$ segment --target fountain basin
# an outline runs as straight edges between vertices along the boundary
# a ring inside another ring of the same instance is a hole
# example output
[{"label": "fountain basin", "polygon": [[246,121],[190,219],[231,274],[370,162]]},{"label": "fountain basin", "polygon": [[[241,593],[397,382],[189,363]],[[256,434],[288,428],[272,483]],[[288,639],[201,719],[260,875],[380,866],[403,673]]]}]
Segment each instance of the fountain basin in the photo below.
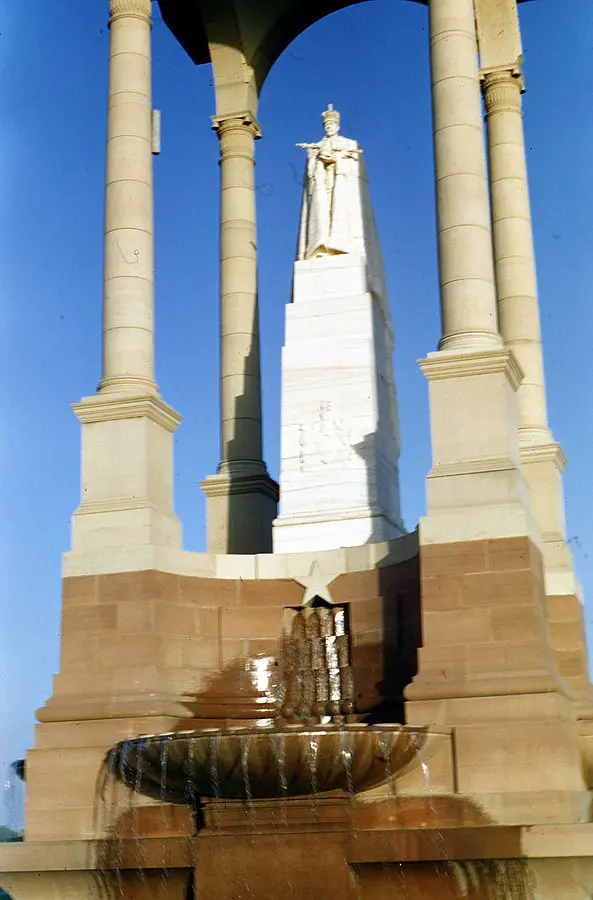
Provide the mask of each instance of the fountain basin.
[{"label": "fountain basin", "polygon": [[120,742],[109,751],[106,760],[107,772],[133,790],[163,802],[196,805],[201,797],[242,800],[307,796],[341,789],[353,793],[376,787],[410,766],[419,756],[427,739],[426,729],[392,725],[325,725],[213,729],[146,736]]}]

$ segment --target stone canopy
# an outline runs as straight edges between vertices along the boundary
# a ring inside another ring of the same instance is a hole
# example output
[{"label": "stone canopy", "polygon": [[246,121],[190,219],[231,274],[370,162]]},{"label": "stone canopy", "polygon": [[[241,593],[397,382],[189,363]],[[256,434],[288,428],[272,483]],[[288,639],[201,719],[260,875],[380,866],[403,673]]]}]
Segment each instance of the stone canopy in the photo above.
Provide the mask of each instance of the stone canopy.
[{"label": "stone canopy", "polygon": [[[261,87],[273,65],[290,43],[314,23],[339,10],[369,0],[223,0],[158,0],[164,21],[196,65],[212,62],[216,86],[217,114],[222,115],[243,110],[254,112]],[[521,48],[508,46],[515,41],[511,24],[517,0],[481,0],[478,4],[478,29],[482,56],[490,57],[482,65],[499,65],[499,55],[517,58]],[[426,6],[426,0],[412,0]]]}]

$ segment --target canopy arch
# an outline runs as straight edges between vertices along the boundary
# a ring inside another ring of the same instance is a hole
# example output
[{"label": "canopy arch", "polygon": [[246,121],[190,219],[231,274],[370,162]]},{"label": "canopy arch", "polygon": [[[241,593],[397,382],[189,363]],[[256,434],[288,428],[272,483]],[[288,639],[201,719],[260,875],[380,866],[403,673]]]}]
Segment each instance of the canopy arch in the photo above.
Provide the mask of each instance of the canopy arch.
[{"label": "canopy arch", "polygon": [[260,90],[271,68],[283,52],[299,35],[316,22],[339,10],[368,0],[254,0],[229,0],[225,3],[208,0],[187,0],[183,5],[177,0],[159,0],[163,19],[196,64],[213,63],[217,116],[225,116],[240,112],[248,112],[255,117]]},{"label": "canopy arch", "polygon": [[[196,64],[212,63],[216,97],[216,113],[218,117],[247,112],[255,119],[260,90],[272,66],[291,42],[317,21],[339,10],[368,0],[184,0],[158,0],[165,22]],[[475,0],[479,37],[486,60],[485,66],[499,65],[499,56],[505,63],[516,60],[520,54],[520,47],[512,26],[516,0]],[[426,5],[428,0],[411,0]]]}]

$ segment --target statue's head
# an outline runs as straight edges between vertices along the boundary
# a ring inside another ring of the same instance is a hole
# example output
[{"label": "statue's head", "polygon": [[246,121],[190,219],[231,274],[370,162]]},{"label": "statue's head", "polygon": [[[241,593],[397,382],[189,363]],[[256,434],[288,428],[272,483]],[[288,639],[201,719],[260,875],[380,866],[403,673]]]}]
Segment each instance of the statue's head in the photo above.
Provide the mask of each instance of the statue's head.
[{"label": "statue's head", "polygon": [[333,104],[329,104],[327,109],[322,114],[322,118],[325,132],[328,137],[331,137],[339,133],[340,129],[340,113],[334,109]]}]

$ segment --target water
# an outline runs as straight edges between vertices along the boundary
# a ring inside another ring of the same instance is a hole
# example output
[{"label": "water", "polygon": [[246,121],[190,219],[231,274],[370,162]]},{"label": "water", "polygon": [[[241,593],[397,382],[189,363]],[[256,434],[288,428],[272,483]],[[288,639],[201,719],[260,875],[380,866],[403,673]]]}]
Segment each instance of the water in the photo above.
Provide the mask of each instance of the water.
[{"label": "water", "polygon": [[339,724],[354,710],[354,687],[350,662],[349,636],[347,632],[346,612],[344,607],[329,608],[320,606],[294,611],[291,627],[283,641],[279,660],[283,686],[279,699],[279,706],[285,719],[305,722],[331,720]]},{"label": "water", "polygon": [[319,815],[318,776],[319,744],[317,737],[312,735],[307,738],[307,761],[310,769],[311,799],[311,813],[314,820],[317,821]]},{"label": "water", "polygon": [[444,877],[448,875],[457,886],[461,897],[472,897],[477,896],[484,900],[535,900],[534,887],[527,863],[522,860],[502,860],[476,861],[450,862],[442,864],[442,872]]},{"label": "water", "polygon": [[[135,854],[138,870],[142,879],[145,880],[144,869],[145,861],[145,856],[144,843],[141,838],[140,829],[140,808],[137,802],[134,811],[134,826],[135,850]],[[141,741],[139,746],[138,755],[138,760],[134,790],[135,794],[139,797],[142,780],[143,760],[143,745]]]},{"label": "water", "polygon": [[[160,750],[160,758],[161,762],[160,771],[160,793],[159,797],[163,818],[163,834],[166,835],[169,829],[169,809],[167,801],[168,767],[168,758],[170,739],[170,735],[164,735],[161,741]],[[166,862],[166,845],[163,841],[162,847],[160,884],[158,890],[158,897],[166,897],[169,877]]]},{"label": "water", "polygon": [[241,736],[241,761],[244,784],[244,795],[245,801],[250,809],[253,810],[253,799],[250,780],[249,769],[250,736]]},{"label": "water", "polygon": [[10,764],[7,770],[3,791],[4,795],[4,806],[5,824],[16,837],[21,835],[24,825],[24,788],[22,780],[18,773],[18,769],[20,761]]}]

